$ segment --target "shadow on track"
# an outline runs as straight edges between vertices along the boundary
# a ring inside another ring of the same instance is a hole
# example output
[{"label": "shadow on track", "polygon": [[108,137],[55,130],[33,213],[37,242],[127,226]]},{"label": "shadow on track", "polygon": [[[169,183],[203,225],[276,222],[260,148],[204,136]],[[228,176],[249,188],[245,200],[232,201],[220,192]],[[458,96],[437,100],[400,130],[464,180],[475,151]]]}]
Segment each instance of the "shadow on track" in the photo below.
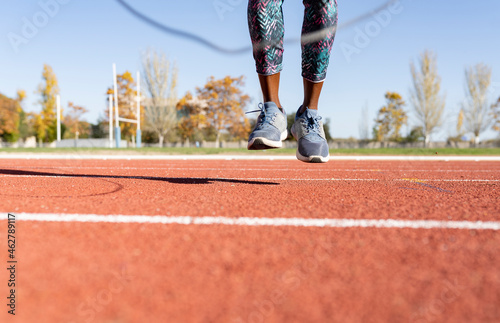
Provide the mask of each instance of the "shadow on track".
[{"label": "shadow on track", "polygon": [[44,172],[27,171],[23,170],[0,169],[0,175],[38,176],[64,177],[71,178],[86,178],[109,179],[131,179],[150,180],[167,182],[175,184],[210,184],[216,182],[221,182],[241,184],[266,185],[279,185],[279,183],[271,182],[232,179],[228,178],[201,178],[179,177],[164,177],[142,176],[111,175],[78,174],[67,174]]}]

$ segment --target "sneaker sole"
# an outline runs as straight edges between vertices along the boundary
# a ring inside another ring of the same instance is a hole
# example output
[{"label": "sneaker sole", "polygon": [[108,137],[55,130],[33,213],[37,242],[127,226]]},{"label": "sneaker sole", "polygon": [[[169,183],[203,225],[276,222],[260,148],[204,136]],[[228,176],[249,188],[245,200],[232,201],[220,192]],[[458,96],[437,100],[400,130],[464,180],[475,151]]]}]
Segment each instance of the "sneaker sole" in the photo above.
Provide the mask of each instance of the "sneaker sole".
[{"label": "sneaker sole", "polygon": [[311,156],[307,157],[300,154],[298,150],[297,149],[296,154],[297,159],[303,162],[310,163],[325,163],[329,161],[329,155],[325,157],[317,155],[318,156]]},{"label": "sneaker sole", "polygon": [[258,137],[254,138],[250,141],[248,143],[247,149],[250,150],[260,150],[275,149],[280,148],[284,145],[282,145],[282,141],[286,139],[288,133],[287,133],[286,129],[281,135],[280,141],[273,141],[268,139],[264,137]]}]

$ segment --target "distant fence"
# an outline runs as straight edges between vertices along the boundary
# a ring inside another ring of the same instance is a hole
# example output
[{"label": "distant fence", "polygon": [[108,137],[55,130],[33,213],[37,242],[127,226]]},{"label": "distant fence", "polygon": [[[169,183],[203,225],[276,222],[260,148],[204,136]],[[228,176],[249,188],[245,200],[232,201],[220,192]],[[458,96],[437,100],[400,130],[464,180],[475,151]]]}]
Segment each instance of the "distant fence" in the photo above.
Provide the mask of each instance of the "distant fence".
[{"label": "distant fence", "polygon": [[[56,148],[110,148],[115,147],[116,144],[114,140],[110,145],[109,139],[92,139],[67,139],[56,142]],[[127,148],[128,146],[126,140],[120,140],[120,147]]]},{"label": "distant fence", "polygon": [[[408,143],[382,142],[337,140],[329,142],[330,149],[356,149],[363,148],[367,149],[390,148],[424,148],[424,142]],[[109,148],[109,139],[66,139],[59,142],[43,143],[41,147],[52,148]],[[163,147],[189,147],[216,148],[216,142],[212,141],[207,141],[191,142],[188,141],[184,142],[168,142],[164,143]],[[34,148],[39,146],[34,137],[30,137],[25,141],[20,141],[13,143],[0,142],[0,148]],[[428,147],[431,148],[474,148],[473,143],[467,142],[446,142],[431,142]],[[220,141],[218,147],[221,148],[247,148],[247,141]],[[475,147],[482,148],[500,148],[500,140],[480,143]],[[295,141],[283,141],[283,148],[297,148],[297,142]],[[134,143],[123,140],[119,143],[121,148],[131,148],[136,147]],[[143,143],[143,147],[158,147],[159,144]]]},{"label": "distant fence", "polygon": [[[354,149],[365,148],[369,149],[390,148],[424,148],[424,142],[408,143],[384,142],[362,142],[364,141],[353,142],[333,141],[329,143],[330,149]],[[496,148],[500,147],[500,142],[489,142],[481,143],[476,146],[470,142],[446,142],[430,142],[427,148],[475,148],[473,147],[482,148]]]},{"label": "distant fence", "polygon": [[[329,141],[329,149],[358,149],[363,148],[367,149],[390,148],[424,148],[424,142],[410,143],[382,142],[357,141]],[[170,142],[164,143],[163,147],[191,147],[216,148],[216,142],[210,141],[201,141],[199,142]],[[431,142],[428,146],[428,148],[472,148],[474,147],[473,143],[467,142]],[[221,141],[219,144],[219,148],[247,148],[247,141],[229,142]],[[500,148],[500,141],[488,142],[478,144],[476,147],[481,148]],[[295,141],[283,141],[283,148],[297,148],[297,142]],[[143,144],[144,146],[151,147],[158,147],[158,144]]]}]

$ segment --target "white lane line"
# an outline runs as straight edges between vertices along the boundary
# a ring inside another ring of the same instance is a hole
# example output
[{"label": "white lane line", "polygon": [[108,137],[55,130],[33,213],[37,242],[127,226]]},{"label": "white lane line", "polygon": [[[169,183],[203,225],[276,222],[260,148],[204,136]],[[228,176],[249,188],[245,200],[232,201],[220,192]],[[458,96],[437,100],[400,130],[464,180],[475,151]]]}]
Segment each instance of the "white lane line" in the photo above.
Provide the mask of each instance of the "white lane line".
[{"label": "white lane line", "polygon": [[260,218],[242,217],[236,218],[222,217],[160,216],[134,215],[107,215],[85,214],[61,214],[39,213],[19,213],[15,215],[17,221],[54,222],[79,222],[102,223],[130,223],[143,224],[147,223],[158,224],[206,225],[249,226],[263,226],[280,227],[284,226],[303,227],[358,228],[398,228],[421,229],[453,229],[476,230],[500,230],[500,222],[494,221],[485,222],[483,221],[453,221],[419,220],[353,219],[330,219],[292,218]]},{"label": "white lane line", "polygon": [[183,177],[161,176],[148,176],[126,175],[90,174],[66,174],[62,173],[59,175],[0,175],[0,178],[4,177],[13,178],[57,178],[61,179],[70,178],[91,178],[126,179],[162,180],[183,180],[187,181],[192,180],[201,180],[214,181],[214,180],[227,181],[296,181],[371,181],[375,182],[380,181],[393,181],[416,182],[500,182],[500,180],[492,179],[398,179],[400,178],[392,179],[357,178],[272,178],[268,177],[254,178],[234,177],[230,178],[224,177]]},{"label": "white lane line", "polygon": [[[99,155],[91,154],[87,155],[75,153],[71,154],[60,154],[36,153],[32,154],[24,153],[0,153],[0,159],[31,159],[38,160],[42,159],[81,160],[296,160],[296,156],[282,155]],[[331,161],[340,160],[354,160],[358,161],[371,160],[386,160],[409,161],[500,161],[500,156],[331,156]]]}]

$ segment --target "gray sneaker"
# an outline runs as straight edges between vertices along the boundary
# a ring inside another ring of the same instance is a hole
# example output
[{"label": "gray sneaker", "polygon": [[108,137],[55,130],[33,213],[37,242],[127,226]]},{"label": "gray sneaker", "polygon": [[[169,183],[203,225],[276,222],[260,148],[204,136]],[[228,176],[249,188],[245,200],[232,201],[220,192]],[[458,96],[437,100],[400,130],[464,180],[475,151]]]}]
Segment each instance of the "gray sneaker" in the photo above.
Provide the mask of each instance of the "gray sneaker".
[{"label": "gray sneaker", "polygon": [[298,159],[304,162],[318,163],[327,162],[329,159],[329,149],[324,132],[322,119],[318,114],[317,110],[306,109],[305,113],[299,114],[300,107],[296,114],[295,121],[291,128],[291,132],[297,141],[298,145],[296,156]]},{"label": "gray sneaker", "polygon": [[282,141],[286,139],[287,135],[287,121],[286,114],[280,110],[274,102],[268,102],[259,104],[259,110],[251,111],[246,113],[256,112],[260,112],[255,128],[249,137],[248,144],[248,150],[258,150],[278,148],[282,148]]}]

